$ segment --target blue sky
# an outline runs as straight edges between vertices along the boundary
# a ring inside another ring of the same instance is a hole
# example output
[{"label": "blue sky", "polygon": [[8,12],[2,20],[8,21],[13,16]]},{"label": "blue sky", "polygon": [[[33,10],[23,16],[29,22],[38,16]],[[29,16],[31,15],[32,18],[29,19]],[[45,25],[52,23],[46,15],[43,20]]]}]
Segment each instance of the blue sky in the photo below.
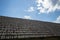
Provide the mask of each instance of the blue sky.
[{"label": "blue sky", "polygon": [[41,21],[45,21],[57,23],[60,23],[60,0],[0,0],[0,16],[5,16],[14,17],[26,19],[37,20]]}]

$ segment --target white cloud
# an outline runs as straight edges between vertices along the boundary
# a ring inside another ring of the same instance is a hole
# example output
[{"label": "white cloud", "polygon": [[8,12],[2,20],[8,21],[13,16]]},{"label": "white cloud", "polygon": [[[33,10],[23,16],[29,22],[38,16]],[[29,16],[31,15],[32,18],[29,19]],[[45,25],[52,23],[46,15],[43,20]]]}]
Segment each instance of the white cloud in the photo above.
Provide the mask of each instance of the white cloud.
[{"label": "white cloud", "polygon": [[24,19],[31,19],[31,16],[24,16]]},{"label": "white cloud", "polygon": [[60,0],[36,0],[37,5],[35,6],[37,6],[37,10],[39,10],[41,14],[42,13],[47,13],[48,14],[50,12],[54,12],[54,11],[59,9],[60,11]]},{"label": "white cloud", "polygon": [[35,7],[30,6],[32,7],[30,7],[26,10],[24,11],[31,12],[35,11],[34,8]]},{"label": "white cloud", "polygon": [[58,16],[56,20],[57,21],[53,21],[56,23],[60,23],[60,16]]}]

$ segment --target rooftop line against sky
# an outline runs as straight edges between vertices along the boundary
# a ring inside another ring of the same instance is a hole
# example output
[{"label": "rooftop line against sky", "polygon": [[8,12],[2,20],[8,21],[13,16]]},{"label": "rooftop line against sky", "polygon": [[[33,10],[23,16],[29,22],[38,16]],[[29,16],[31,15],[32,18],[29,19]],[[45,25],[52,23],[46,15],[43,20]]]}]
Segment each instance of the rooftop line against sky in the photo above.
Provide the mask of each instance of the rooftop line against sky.
[{"label": "rooftop line against sky", "polygon": [[60,23],[60,0],[0,0],[0,15],[3,16],[7,16],[20,18],[29,19],[35,20],[46,21],[51,22]]}]

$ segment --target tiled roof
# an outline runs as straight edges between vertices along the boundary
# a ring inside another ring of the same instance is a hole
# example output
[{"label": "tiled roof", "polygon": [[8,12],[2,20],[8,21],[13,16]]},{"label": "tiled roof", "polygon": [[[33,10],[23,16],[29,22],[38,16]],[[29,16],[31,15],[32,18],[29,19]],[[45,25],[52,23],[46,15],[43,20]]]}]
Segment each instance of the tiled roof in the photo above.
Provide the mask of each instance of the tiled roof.
[{"label": "tiled roof", "polygon": [[0,16],[0,39],[4,39],[7,38],[5,39],[14,38],[22,38],[35,37],[42,37],[55,36],[60,36],[60,24],[53,23],[47,22],[38,21],[34,20],[23,19],[19,18],[14,18],[10,17]]}]

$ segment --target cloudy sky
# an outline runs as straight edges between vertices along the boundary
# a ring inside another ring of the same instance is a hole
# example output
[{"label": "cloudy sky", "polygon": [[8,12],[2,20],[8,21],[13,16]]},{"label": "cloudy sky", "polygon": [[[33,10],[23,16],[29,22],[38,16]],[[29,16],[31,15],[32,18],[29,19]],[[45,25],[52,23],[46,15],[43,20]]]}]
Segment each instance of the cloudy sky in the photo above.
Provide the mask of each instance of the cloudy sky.
[{"label": "cloudy sky", "polygon": [[5,16],[14,17],[26,19],[34,20],[45,21],[49,22],[60,23],[60,0],[0,0],[0,16]]}]

